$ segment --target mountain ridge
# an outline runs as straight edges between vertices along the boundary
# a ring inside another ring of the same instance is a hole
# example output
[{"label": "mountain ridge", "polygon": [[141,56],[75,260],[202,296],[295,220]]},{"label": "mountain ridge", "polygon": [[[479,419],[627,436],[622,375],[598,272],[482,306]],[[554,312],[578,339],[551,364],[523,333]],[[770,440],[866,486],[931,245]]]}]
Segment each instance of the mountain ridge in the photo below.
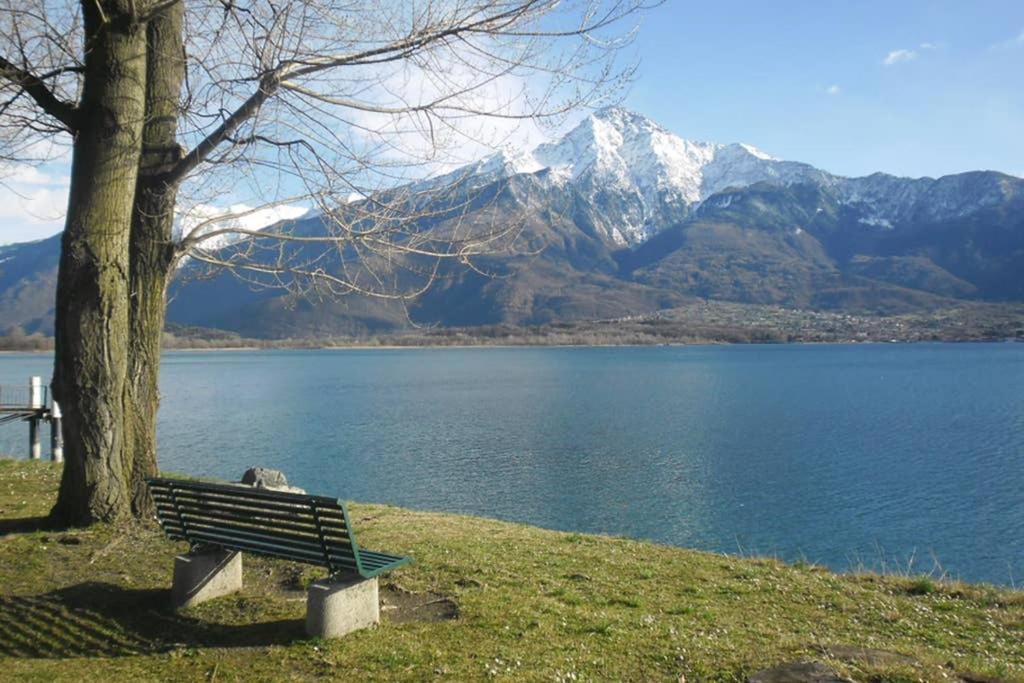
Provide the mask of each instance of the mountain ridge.
[{"label": "mountain ridge", "polygon": [[[456,185],[455,202],[477,193],[489,199],[458,215],[458,221],[522,223],[520,254],[483,256],[480,264],[503,277],[490,279],[468,269],[446,268],[437,284],[407,309],[383,302],[356,298],[314,303],[274,291],[251,291],[227,275],[190,283],[187,270],[173,287],[168,319],[177,323],[229,329],[251,336],[280,336],[371,333],[416,323],[448,325],[535,324],[647,314],[697,298],[879,314],[931,310],[958,301],[1024,301],[1024,180],[999,172],[975,171],[935,178],[903,178],[879,172],[858,178],[841,177],[803,163],[777,159],[747,144],[689,142],[637,113],[617,108],[596,111],[561,138],[529,150],[499,152],[449,173],[413,184],[416,193],[443,195]],[[13,263],[0,263],[0,328],[27,319],[26,331],[46,330],[46,311],[28,310],[23,283],[31,248],[17,245],[0,249]],[[314,234],[325,229],[317,216],[295,220],[296,228]],[[442,216],[429,229],[451,229]]]}]

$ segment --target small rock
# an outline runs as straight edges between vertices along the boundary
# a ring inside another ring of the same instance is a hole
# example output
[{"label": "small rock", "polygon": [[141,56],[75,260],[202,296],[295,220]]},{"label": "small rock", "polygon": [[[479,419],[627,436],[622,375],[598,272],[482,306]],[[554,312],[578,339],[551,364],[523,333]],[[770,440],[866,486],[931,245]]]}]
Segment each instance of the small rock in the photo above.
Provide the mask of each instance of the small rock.
[{"label": "small rock", "polygon": [[818,662],[795,662],[764,670],[752,674],[748,679],[748,683],[854,683],[848,679],[842,678],[829,668]]},{"label": "small rock", "polygon": [[250,467],[242,476],[241,483],[261,489],[295,493],[306,493],[305,489],[289,486],[286,478],[283,472],[261,467]]},{"label": "small rock", "polygon": [[245,471],[240,482],[258,488],[274,488],[288,485],[287,480],[283,472],[260,467],[251,467]]}]

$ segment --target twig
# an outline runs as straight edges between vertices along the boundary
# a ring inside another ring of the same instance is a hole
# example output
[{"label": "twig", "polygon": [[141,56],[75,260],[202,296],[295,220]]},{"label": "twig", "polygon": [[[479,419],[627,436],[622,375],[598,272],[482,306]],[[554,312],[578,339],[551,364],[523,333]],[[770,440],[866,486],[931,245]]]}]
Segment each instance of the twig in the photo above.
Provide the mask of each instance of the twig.
[{"label": "twig", "polygon": [[124,540],[125,536],[124,535],[120,535],[113,540],[95,553],[94,553],[89,562],[90,565],[94,564],[96,560],[108,554],[113,548]]}]

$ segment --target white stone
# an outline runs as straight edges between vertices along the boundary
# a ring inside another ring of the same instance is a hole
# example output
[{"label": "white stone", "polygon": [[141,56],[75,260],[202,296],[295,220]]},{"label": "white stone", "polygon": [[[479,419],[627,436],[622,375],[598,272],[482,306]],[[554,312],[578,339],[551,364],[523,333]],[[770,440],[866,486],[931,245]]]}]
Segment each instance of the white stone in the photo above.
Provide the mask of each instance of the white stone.
[{"label": "white stone", "polygon": [[195,606],[203,602],[241,590],[243,584],[242,567],[242,556],[241,552],[218,549],[208,549],[195,553],[175,557],[172,591],[172,601],[176,609]]},{"label": "white stone", "polygon": [[308,590],[307,599],[306,631],[309,636],[323,638],[337,638],[353,631],[379,624],[379,598],[377,578],[365,579],[357,577],[351,580],[341,581],[327,579],[314,582]]}]

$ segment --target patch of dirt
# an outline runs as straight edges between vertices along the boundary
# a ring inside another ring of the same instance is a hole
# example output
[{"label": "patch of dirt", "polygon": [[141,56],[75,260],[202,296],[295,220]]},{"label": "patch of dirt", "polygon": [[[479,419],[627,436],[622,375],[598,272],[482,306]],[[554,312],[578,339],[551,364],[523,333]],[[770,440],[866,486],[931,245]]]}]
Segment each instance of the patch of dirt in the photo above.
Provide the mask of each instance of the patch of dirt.
[{"label": "patch of dirt", "polygon": [[295,597],[291,594],[300,594],[305,595],[306,583],[306,575],[307,571],[305,567],[289,564],[281,566],[267,569],[268,575],[274,575],[278,585],[279,589],[289,597]]},{"label": "patch of dirt", "polygon": [[380,587],[381,616],[389,622],[397,624],[419,622],[437,622],[457,619],[459,614],[458,604],[450,597],[434,592],[415,593],[408,591],[394,584]]}]

